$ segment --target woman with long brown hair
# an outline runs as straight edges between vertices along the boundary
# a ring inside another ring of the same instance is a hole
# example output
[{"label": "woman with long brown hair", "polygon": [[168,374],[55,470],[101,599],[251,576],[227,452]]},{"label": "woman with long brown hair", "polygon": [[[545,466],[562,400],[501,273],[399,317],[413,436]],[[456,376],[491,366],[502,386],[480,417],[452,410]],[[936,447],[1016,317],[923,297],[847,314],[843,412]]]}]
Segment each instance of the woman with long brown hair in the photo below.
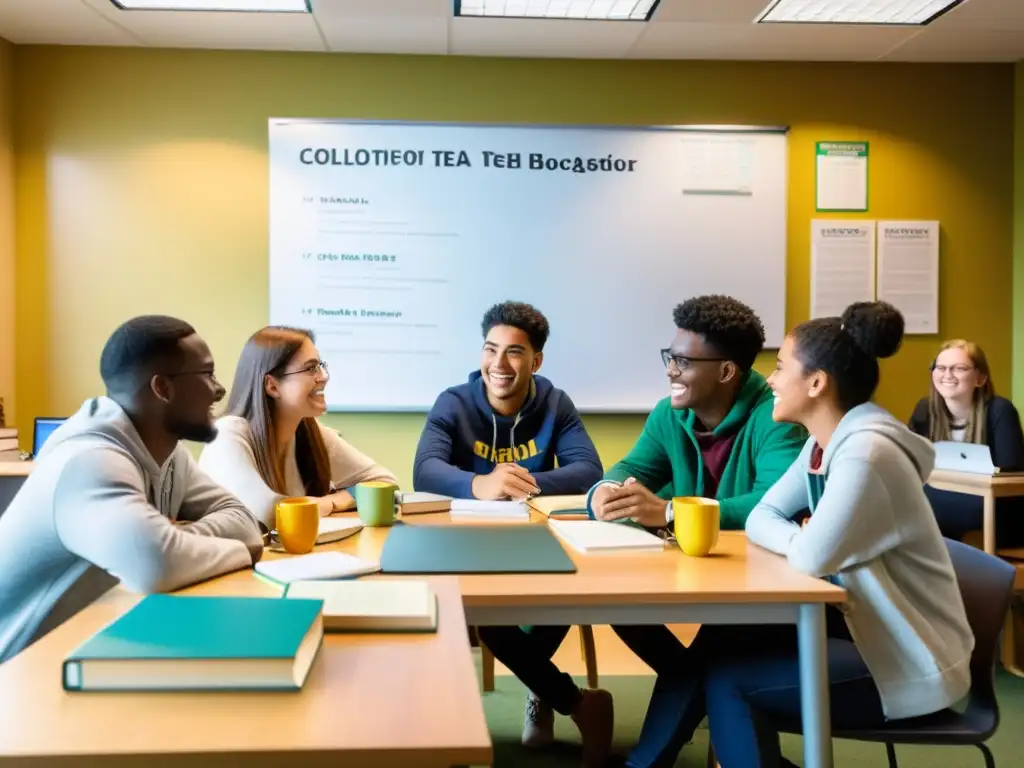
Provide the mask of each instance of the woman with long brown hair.
[{"label": "woman with long brown hair", "polygon": [[[931,367],[931,386],[929,396],[919,401],[908,424],[912,430],[934,442],[953,441],[989,445],[994,465],[1004,471],[1024,470],[1024,437],[1018,412],[1011,401],[996,394],[986,356],[978,344],[962,339],[954,339],[943,344]],[[968,532],[982,528],[982,498],[935,489],[925,486],[943,535],[959,540]],[[1004,546],[1008,539],[1017,539],[1021,526],[1005,513],[1006,503],[997,504],[997,530]]]},{"label": "woman with long brown hair", "polygon": [[328,410],[323,390],[328,382],[327,363],[321,360],[311,331],[280,326],[268,326],[252,335],[241,352],[229,398],[226,415],[217,421],[218,437],[202,451],[198,464],[214,480],[236,496],[269,530],[273,528],[277,501],[289,496],[309,496],[317,499],[322,516],[353,508],[355,502],[346,488],[367,480],[396,481],[392,473],[346,442],[337,432],[321,425],[316,419]]}]

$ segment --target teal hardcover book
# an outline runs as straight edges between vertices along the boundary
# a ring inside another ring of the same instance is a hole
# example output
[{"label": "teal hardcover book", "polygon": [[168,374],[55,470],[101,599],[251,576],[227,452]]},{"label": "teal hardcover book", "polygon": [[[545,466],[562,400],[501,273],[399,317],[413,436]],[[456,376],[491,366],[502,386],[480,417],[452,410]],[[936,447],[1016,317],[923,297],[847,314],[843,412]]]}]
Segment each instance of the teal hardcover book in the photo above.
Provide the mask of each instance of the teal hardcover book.
[{"label": "teal hardcover book", "polygon": [[93,635],[65,658],[63,665],[63,684],[66,691],[181,691],[300,690],[323,642],[323,601],[254,597],[187,596],[159,594],[147,596],[126,613]]}]

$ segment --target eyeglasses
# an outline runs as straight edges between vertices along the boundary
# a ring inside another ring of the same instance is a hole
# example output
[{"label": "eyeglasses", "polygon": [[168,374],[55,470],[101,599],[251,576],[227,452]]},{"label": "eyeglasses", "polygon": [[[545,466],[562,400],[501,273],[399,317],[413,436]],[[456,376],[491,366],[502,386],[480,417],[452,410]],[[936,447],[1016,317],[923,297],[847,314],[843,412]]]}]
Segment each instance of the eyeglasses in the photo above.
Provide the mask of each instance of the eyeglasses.
[{"label": "eyeglasses", "polygon": [[315,375],[320,372],[328,374],[328,365],[326,361],[320,360],[309,363],[299,370],[291,371],[286,371],[279,374],[277,378],[282,378],[293,375],[302,374],[306,374]]},{"label": "eyeglasses", "polygon": [[666,368],[670,368],[674,362],[676,369],[680,371],[688,369],[693,362],[724,362],[729,358],[715,357],[693,357],[689,356],[673,355],[670,349],[663,349],[660,351],[662,360]]},{"label": "eyeglasses", "polygon": [[963,375],[973,370],[972,366],[961,364],[951,366],[937,365],[932,366],[932,371],[944,376],[947,372],[951,372],[957,375]]}]

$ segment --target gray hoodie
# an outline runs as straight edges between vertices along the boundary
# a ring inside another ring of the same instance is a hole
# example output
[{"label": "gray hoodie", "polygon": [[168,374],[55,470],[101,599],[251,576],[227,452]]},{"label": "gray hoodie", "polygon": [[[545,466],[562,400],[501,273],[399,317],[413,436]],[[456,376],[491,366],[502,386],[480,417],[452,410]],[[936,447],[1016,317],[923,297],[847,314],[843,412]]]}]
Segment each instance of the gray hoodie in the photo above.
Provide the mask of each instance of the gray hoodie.
[{"label": "gray hoodie", "polygon": [[[970,659],[974,642],[948,552],[923,487],[934,465],[934,449],[928,441],[916,435],[879,406],[867,402],[846,413],[822,455],[819,472],[808,471],[815,442],[811,437],[798,459],[753,510],[746,523],[747,536],[754,543],[785,556],[794,568],[814,576],[830,577],[848,591],[848,602],[843,608],[848,628],[879,690],[887,718],[904,718],[933,713],[965,697],[970,685]],[[813,512],[803,529],[790,519],[797,513],[808,508]]]},{"label": "gray hoodie", "polygon": [[180,444],[161,467],[154,461],[125,412],[113,400],[103,397],[86,401],[80,410],[49,437],[33,470],[0,520],[0,661],[6,660],[95,600],[119,580],[127,589],[142,593],[170,591],[222,573],[251,566],[251,551],[262,546],[261,532],[254,518],[237,500],[202,474],[186,448]]}]

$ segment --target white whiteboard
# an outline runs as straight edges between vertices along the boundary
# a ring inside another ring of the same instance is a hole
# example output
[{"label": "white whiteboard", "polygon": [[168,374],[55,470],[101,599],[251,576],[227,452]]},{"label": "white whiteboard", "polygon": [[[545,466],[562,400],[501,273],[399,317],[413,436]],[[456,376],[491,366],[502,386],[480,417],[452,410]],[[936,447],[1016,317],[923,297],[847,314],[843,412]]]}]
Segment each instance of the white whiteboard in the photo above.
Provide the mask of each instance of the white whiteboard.
[{"label": "white whiteboard", "polygon": [[269,125],[270,220],[270,323],[311,328],[332,375],[326,393],[331,410],[425,411],[446,387],[463,382],[479,364],[482,314],[494,303],[509,299],[533,303],[552,325],[542,371],[585,412],[646,412],[668,392],[660,351],[674,338],[673,307],[700,293],[726,293],[751,305],[763,319],[769,346],[780,344],[785,330],[787,143],[784,129],[613,128],[397,123],[272,119]]}]

